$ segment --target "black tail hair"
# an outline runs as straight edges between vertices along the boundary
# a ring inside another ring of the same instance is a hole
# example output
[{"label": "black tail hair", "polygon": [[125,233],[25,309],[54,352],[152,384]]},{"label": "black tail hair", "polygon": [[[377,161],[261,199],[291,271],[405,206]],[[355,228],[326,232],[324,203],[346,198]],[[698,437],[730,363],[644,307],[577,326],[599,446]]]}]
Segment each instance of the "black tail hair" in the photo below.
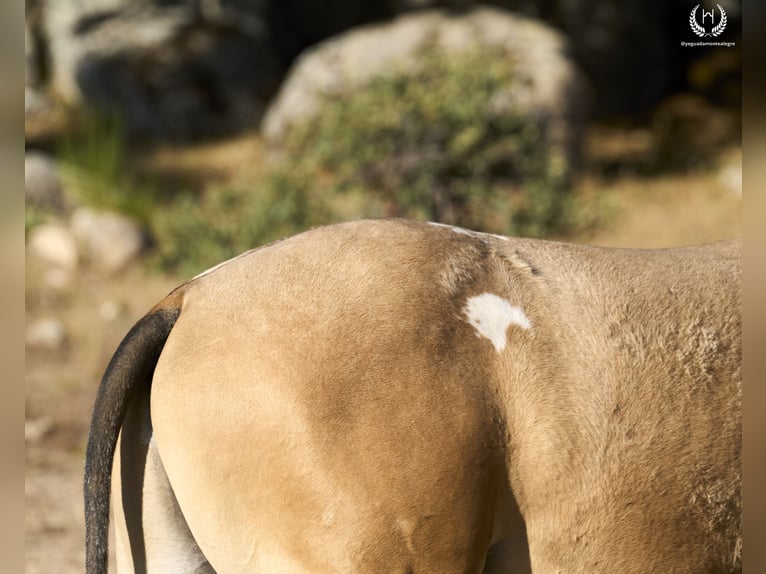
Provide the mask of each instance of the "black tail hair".
[{"label": "black tail hair", "polygon": [[150,386],[155,367],[165,343],[180,313],[180,306],[174,309],[160,308],[150,312],[135,324],[122,341],[109,363],[99,387],[93,411],[86,454],[84,481],[85,520],[86,526],[86,574],[106,574],[108,565],[108,540],[111,476],[111,472],[118,436],[129,405],[137,390],[145,386]]}]

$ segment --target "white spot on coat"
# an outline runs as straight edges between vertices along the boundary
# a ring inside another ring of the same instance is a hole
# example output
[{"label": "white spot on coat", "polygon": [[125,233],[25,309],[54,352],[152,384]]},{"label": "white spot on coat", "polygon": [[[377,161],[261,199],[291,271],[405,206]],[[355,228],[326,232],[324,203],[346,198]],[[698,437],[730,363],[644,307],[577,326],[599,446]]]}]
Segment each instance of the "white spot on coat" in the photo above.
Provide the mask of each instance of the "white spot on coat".
[{"label": "white spot on coat", "polygon": [[471,297],[467,301],[463,311],[468,321],[474,328],[479,336],[490,340],[498,353],[506,347],[507,341],[507,329],[512,325],[516,325],[524,329],[531,329],[531,323],[521,308],[513,305],[505,299],[490,293],[486,293]]}]

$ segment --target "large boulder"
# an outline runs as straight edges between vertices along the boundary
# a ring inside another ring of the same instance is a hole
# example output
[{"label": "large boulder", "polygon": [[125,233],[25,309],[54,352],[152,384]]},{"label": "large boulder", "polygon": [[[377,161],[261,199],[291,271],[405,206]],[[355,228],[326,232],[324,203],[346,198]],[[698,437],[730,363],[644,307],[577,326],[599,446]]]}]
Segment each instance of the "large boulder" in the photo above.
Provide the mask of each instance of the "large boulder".
[{"label": "large boulder", "polygon": [[264,117],[262,129],[266,144],[278,150],[292,128],[320,114],[323,100],[363,89],[372,79],[387,75],[412,73],[417,70],[427,49],[434,47],[454,54],[482,48],[506,61],[513,70],[513,81],[492,98],[493,110],[487,110],[484,117],[506,111],[540,121],[545,127],[543,138],[552,160],[560,162],[563,173],[569,173],[577,164],[588,107],[588,91],[581,75],[568,54],[567,42],[563,36],[540,22],[494,8],[479,8],[460,14],[441,11],[422,11],[402,16],[388,23],[358,28],[321,43],[302,55],[291,70],[280,91]]},{"label": "large boulder", "polygon": [[264,102],[271,93],[278,77],[278,69],[269,42],[269,31],[251,7],[252,15],[219,10],[215,2],[151,2],[132,3],[121,0],[59,0],[45,11],[45,26],[51,59],[51,89],[69,103],[76,105],[82,103],[119,112],[130,136],[178,139],[224,134],[251,125],[257,125]]}]

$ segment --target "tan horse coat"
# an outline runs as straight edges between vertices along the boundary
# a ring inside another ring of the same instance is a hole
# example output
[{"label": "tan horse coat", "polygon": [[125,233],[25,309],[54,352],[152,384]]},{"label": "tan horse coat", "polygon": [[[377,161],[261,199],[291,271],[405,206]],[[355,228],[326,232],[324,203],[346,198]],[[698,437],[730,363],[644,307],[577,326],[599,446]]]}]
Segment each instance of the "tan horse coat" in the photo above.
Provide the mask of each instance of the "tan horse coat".
[{"label": "tan horse coat", "polygon": [[298,572],[724,573],[741,571],[741,382],[740,241],[673,250],[616,250],[486,235],[443,226],[401,221],[367,221],[322,228],[244,254],[186,283],[157,305],[127,336],[106,372],[94,412],[86,471],[88,573],[105,572],[110,467],[118,431],[123,430],[112,479],[120,571],[189,573]]}]

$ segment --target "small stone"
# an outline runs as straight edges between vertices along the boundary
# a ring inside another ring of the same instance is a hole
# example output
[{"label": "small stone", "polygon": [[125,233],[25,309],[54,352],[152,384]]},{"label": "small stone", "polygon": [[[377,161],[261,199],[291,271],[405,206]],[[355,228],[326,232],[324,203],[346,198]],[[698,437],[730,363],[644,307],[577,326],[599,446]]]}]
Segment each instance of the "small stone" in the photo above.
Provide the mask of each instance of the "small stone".
[{"label": "small stone", "polygon": [[718,181],[730,191],[741,197],[742,193],[742,166],[733,163],[725,166],[718,172]]},{"label": "small stone", "polygon": [[125,306],[123,302],[115,300],[108,300],[101,303],[98,311],[100,316],[104,321],[111,322],[116,320],[124,314],[125,310]]},{"label": "small stone", "polygon": [[79,254],[76,241],[69,229],[59,223],[41,224],[30,232],[28,243],[28,249],[31,254],[47,264],[68,270],[73,270],[77,267],[79,260]]},{"label": "small stone", "polygon": [[53,430],[53,424],[52,420],[46,417],[39,417],[41,418],[25,420],[25,442],[36,443],[40,442],[43,439]]},{"label": "small stone", "polygon": [[87,208],[79,208],[73,215],[71,221],[72,231],[84,249],[84,254],[95,267],[110,273],[117,272],[123,269],[140,255],[145,246],[145,238],[141,227],[129,218],[112,212],[97,212]]},{"label": "small stone", "polygon": [[71,287],[74,279],[74,273],[72,269],[68,269],[57,267],[50,267],[44,271],[42,276],[45,286],[58,291],[62,291]]},{"label": "small stone", "polygon": [[42,318],[34,321],[27,325],[26,330],[26,343],[28,346],[44,350],[54,351],[62,349],[66,345],[67,339],[66,329],[61,321],[53,318]]},{"label": "small stone", "polygon": [[63,208],[63,199],[61,183],[56,162],[48,155],[38,152],[30,152],[25,155],[25,196],[28,203],[43,207],[59,210]]}]

